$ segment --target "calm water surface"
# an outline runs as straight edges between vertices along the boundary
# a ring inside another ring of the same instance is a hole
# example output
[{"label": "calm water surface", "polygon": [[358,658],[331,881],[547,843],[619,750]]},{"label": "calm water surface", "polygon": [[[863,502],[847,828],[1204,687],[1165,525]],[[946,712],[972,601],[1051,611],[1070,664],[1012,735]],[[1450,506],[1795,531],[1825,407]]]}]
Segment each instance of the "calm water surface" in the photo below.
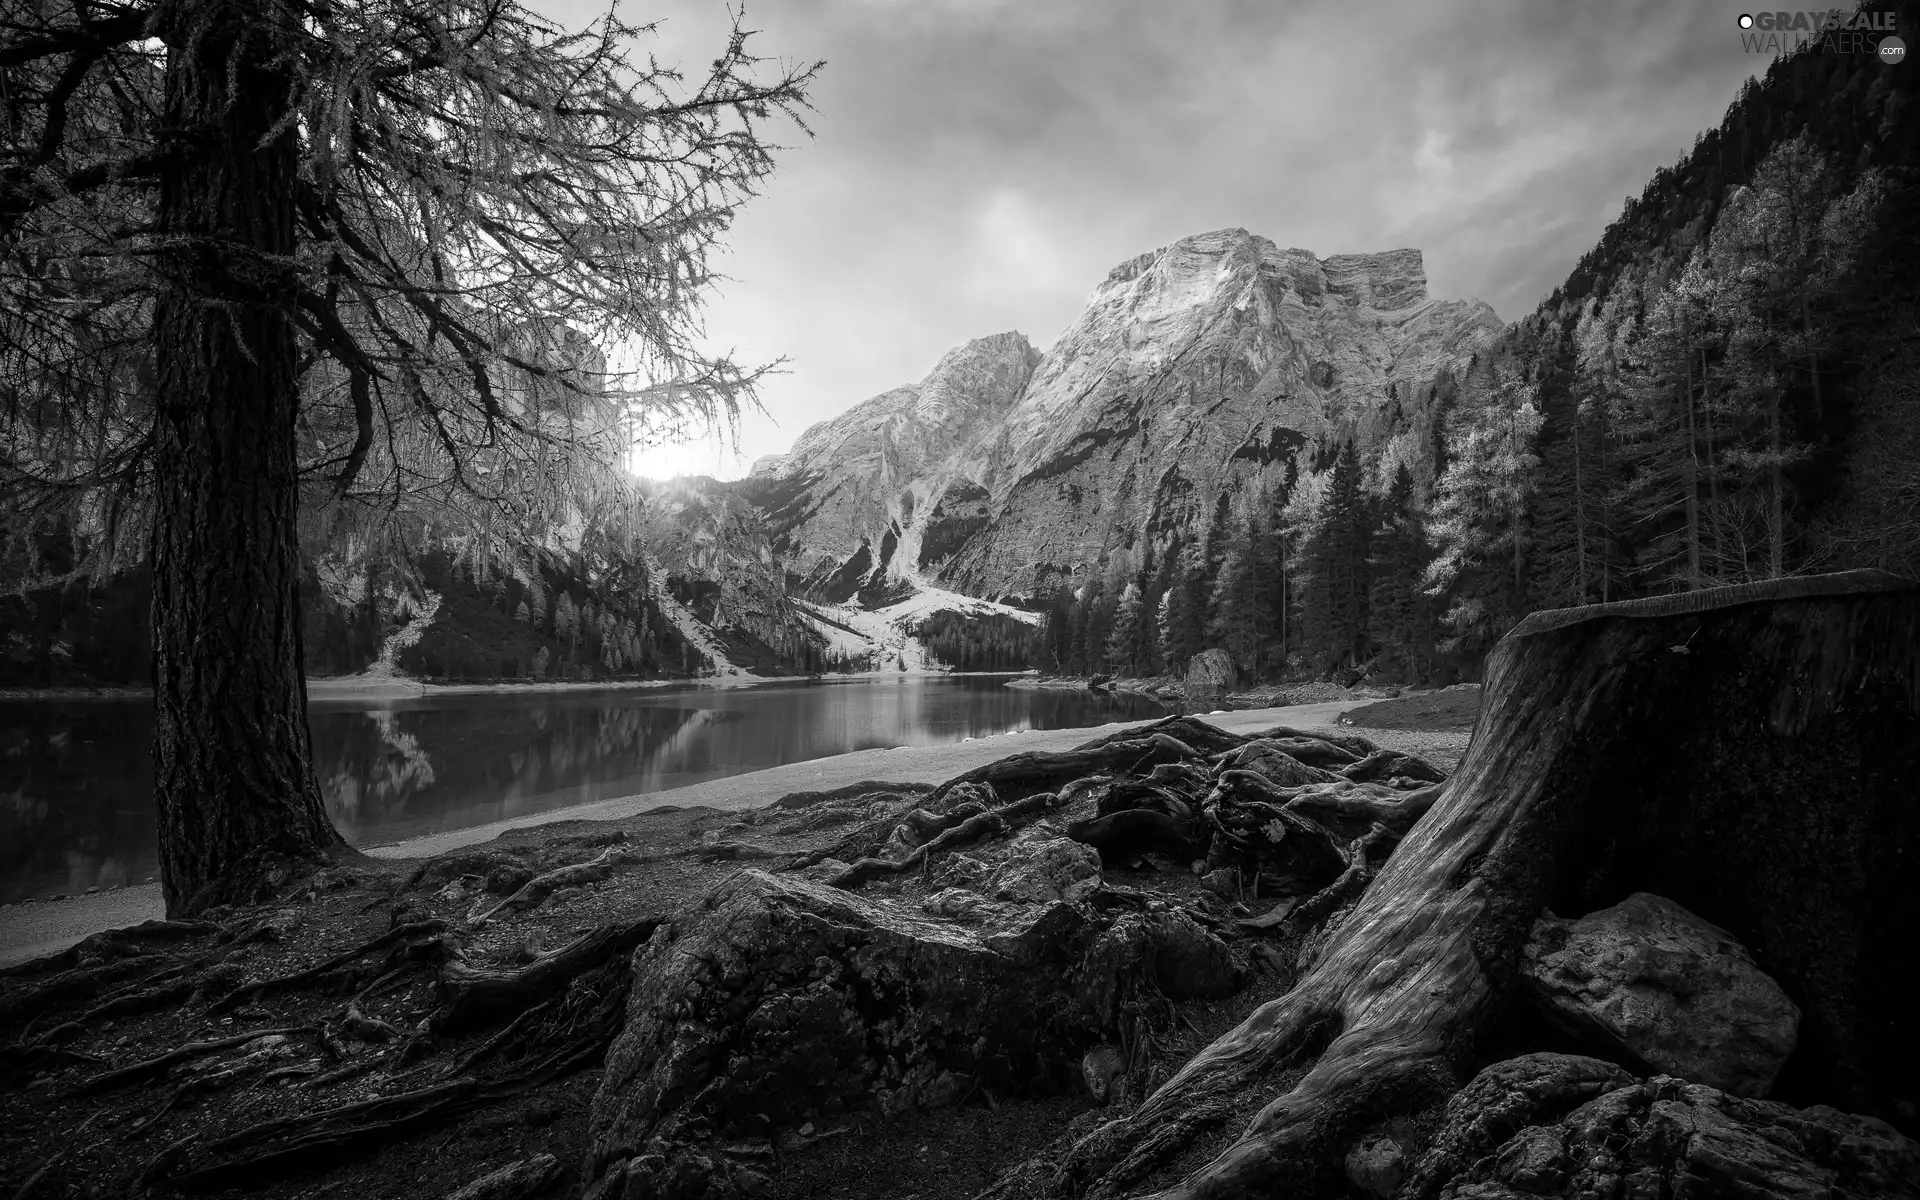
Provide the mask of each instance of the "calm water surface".
[{"label": "calm water surface", "polygon": [[[862,749],[948,743],[1020,729],[1066,728],[1162,715],[1164,709],[1142,698],[1056,690],[1007,688],[1002,679],[935,677],[709,688],[477,695],[386,701],[317,701],[309,709],[317,771],[330,816],[351,844],[372,845]],[[156,874],[149,701],[0,701],[0,902],[142,883]]]}]

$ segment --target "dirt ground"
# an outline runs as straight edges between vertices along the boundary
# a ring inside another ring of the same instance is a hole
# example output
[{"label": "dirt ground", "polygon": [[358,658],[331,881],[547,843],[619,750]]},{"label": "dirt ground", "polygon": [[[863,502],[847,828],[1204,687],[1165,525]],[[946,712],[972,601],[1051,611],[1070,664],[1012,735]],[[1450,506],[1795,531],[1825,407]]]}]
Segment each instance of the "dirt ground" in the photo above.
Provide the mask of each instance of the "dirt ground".
[{"label": "dirt ground", "polygon": [[[101,934],[62,955],[0,970],[0,1195],[23,1200],[164,1194],[436,1200],[497,1168],[547,1153],[560,1173],[541,1196],[577,1196],[588,1147],[587,1113],[600,1076],[599,1057],[548,1070],[573,1030],[574,991],[542,1019],[456,1031],[436,1027],[448,1004],[441,971],[449,953],[479,970],[506,970],[599,929],[668,916],[759,855],[789,856],[830,847],[847,832],[845,820],[821,821],[804,795],[752,810],[657,809],[620,820],[543,825],[423,861],[366,861],[323,875],[309,890],[263,909],[210,913],[208,923],[143,939]],[[963,1200],[1070,1129],[1089,1128],[1107,1112],[1082,1093],[1014,1097],[975,1094],[957,1107],[890,1120],[858,1115],[787,1140],[780,1148],[773,1199]],[[1228,1000],[1179,1004],[1158,1036],[1154,1084],[1281,989],[1285,981],[1266,973]],[[605,877],[561,888],[529,908],[473,921],[532,875],[594,860],[612,863]],[[1110,883],[1164,890],[1232,915],[1186,871],[1145,859],[1107,865]],[[1398,736],[1369,726],[1366,736],[1391,749],[1431,746],[1434,765],[1450,771],[1466,738],[1455,729]],[[624,953],[580,1003],[625,1003]],[[908,900],[925,884],[908,875],[867,889]],[[927,785],[907,784],[895,801],[907,806]]]},{"label": "dirt ground", "polygon": [[1340,724],[1369,729],[1416,731],[1471,731],[1478,716],[1481,702],[1481,689],[1476,685],[1459,685],[1434,692],[1414,693],[1348,710],[1340,719]]}]

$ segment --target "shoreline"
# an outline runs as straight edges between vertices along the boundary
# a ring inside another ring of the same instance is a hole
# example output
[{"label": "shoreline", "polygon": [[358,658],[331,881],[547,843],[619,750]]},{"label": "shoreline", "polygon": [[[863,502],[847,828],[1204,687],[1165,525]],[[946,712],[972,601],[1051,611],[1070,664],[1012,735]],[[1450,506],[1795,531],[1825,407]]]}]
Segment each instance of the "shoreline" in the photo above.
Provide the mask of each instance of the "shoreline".
[{"label": "shoreline", "polygon": [[[1154,718],[1046,731],[1022,730],[942,745],[869,749],[802,761],[664,790],[593,802],[385,844],[356,847],[363,855],[384,860],[427,858],[490,840],[514,831],[552,825],[628,820],[661,809],[707,808],[726,813],[765,806],[794,791],[831,789],[864,781],[937,783],[1007,755],[1030,750],[1066,750],[1099,736],[1164,718]],[[29,901],[0,907],[0,967],[58,952],[93,933],[165,916],[159,884],[143,884],[59,901]],[[1336,725],[1341,713],[1364,702],[1358,700],[1199,715],[1230,732],[1247,733],[1283,724],[1306,727]]]},{"label": "shoreline", "polygon": [[[430,698],[434,696],[641,690],[671,688],[737,688],[780,683],[862,681],[894,679],[1006,677],[1015,680],[1035,672],[914,670],[902,671],[869,670],[808,675],[761,676],[745,673],[664,679],[507,683],[439,684],[403,676],[381,677],[357,676],[313,677],[306,681],[308,701]],[[38,700],[119,700],[150,699],[151,687],[70,685],[38,688],[0,688],[0,702]]]}]

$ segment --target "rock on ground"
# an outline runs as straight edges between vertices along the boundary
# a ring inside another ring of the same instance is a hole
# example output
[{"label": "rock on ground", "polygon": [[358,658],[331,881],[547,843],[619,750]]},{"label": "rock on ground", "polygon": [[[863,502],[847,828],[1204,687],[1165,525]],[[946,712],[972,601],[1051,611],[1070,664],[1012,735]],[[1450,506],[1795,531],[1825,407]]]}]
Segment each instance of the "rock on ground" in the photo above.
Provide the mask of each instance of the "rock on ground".
[{"label": "rock on ground", "polygon": [[1734,1097],[1716,1089],[1665,1076],[1639,1081],[1611,1064],[1579,1056],[1535,1054],[1492,1065],[1446,1103],[1443,1125],[1401,1196],[1411,1200],[1517,1200],[1522,1196],[1641,1200],[1699,1197],[1739,1197],[1745,1200],[1805,1200],[1846,1197],[1856,1200],[1911,1200],[1920,1195],[1920,1146],[1881,1121],[1820,1106],[1799,1110],[1775,1102]]},{"label": "rock on ground", "polygon": [[1194,655],[1188,665],[1186,680],[1188,687],[1208,692],[1224,693],[1237,683],[1237,673],[1230,657],[1223,649],[1211,648]]},{"label": "rock on ground", "polygon": [[557,1159],[552,1154],[542,1153],[528,1159],[513,1163],[482,1176],[450,1194],[446,1200],[527,1200],[550,1189],[561,1173]]},{"label": "rock on ground", "polygon": [[[745,870],[731,877],[636,955],[627,1024],[612,1047],[591,1115],[590,1198],[752,1196],[771,1186],[775,1134],[838,1112],[874,1108],[889,1115],[959,1103],[983,1085],[1006,1095],[1080,1090],[1085,1049],[1110,1039],[1129,989],[1144,976],[1167,994],[1220,994],[1234,985],[1226,945],[1176,914],[1123,912],[1114,917],[1071,902],[977,904],[966,927],[796,876]],[[1074,862],[1074,854],[1042,844],[1025,861]]]},{"label": "rock on ground", "polygon": [[1669,900],[1637,892],[1623,902],[1571,921],[1545,916],[1537,922],[1527,946],[1522,971],[1523,992],[1555,1023],[1612,1051],[1626,1053],[1651,1068],[1742,1097],[1765,1097],[1795,1044],[1800,1012],[1775,981],[1760,971],[1746,950],[1729,934]]}]

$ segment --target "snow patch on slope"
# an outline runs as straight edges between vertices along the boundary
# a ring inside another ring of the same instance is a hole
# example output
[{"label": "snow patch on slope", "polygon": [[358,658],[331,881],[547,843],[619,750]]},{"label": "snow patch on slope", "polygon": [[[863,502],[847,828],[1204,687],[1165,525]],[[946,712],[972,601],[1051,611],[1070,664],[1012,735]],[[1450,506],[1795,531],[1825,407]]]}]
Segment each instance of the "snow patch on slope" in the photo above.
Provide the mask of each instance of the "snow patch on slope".
[{"label": "snow patch on slope", "polygon": [[[863,635],[841,627],[833,622],[842,622],[839,616],[815,611],[804,603],[797,606],[810,627],[825,639],[824,652],[833,658],[848,661],[869,655],[875,649],[872,640]],[[822,605],[822,609],[838,607]]]},{"label": "snow patch on slope", "polygon": [[801,607],[813,625],[828,639],[829,652],[847,658],[866,656],[871,670],[907,674],[950,674],[951,668],[939,662],[913,632],[925,619],[939,612],[953,612],[969,616],[1006,616],[1034,626],[1044,621],[1043,615],[917,583],[920,590],[906,599],[873,611],[854,605],[815,604]]},{"label": "snow patch on slope", "polygon": [[818,605],[821,614],[856,631],[864,639],[871,669],[878,671],[893,671],[904,674],[927,674],[944,673],[948,670],[935,660],[920,641],[909,633],[907,625],[888,618],[891,609],[871,611],[853,605]]},{"label": "snow patch on slope", "polygon": [[969,616],[1005,616],[1035,627],[1044,621],[1044,615],[940,588],[927,583],[915,573],[909,580],[918,589],[915,595],[877,611],[874,615],[903,624],[915,624],[939,612],[953,612]]}]

